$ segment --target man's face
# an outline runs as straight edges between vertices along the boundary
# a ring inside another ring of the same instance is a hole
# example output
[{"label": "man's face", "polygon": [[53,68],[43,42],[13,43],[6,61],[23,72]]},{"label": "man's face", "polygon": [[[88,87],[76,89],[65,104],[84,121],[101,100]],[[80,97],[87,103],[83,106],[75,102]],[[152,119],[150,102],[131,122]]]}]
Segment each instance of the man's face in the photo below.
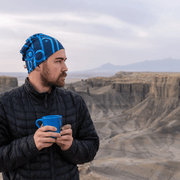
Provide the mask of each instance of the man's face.
[{"label": "man's face", "polygon": [[65,63],[66,59],[67,59],[65,54],[65,50],[61,49],[63,50],[60,50],[51,55],[46,61],[42,63],[41,78],[43,85],[47,87],[54,85],[59,87],[63,87],[65,83],[65,77],[67,76],[66,71],[68,71],[67,67]]}]

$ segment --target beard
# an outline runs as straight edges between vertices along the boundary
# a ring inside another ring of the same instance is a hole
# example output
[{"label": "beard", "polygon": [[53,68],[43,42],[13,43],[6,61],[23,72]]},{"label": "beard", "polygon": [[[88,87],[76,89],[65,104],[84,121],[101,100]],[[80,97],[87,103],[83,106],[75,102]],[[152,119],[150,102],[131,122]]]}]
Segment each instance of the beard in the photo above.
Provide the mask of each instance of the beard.
[{"label": "beard", "polygon": [[53,78],[52,74],[51,74],[49,69],[48,68],[46,64],[43,64],[43,73],[41,75],[42,84],[47,87],[51,87],[55,86],[59,87],[63,87],[65,84],[64,80],[61,79],[65,77],[67,76],[67,73],[64,71],[61,73],[60,74],[56,79],[54,78]]}]

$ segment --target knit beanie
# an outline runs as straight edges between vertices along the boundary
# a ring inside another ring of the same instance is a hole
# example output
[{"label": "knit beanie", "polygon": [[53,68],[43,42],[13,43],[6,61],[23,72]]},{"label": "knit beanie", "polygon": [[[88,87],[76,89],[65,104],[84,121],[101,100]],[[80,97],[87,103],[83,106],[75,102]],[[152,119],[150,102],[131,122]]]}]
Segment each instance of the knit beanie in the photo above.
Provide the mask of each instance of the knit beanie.
[{"label": "knit beanie", "polygon": [[35,34],[29,37],[26,41],[26,42],[20,51],[20,52],[22,55],[22,60],[26,62],[26,66],[28,71],[28,73],[32,72],[37,66],[46,60],[46,59],[57,51],[64,48],[60,42],[54,38],[44,34],[38,33],[40,34]]}]

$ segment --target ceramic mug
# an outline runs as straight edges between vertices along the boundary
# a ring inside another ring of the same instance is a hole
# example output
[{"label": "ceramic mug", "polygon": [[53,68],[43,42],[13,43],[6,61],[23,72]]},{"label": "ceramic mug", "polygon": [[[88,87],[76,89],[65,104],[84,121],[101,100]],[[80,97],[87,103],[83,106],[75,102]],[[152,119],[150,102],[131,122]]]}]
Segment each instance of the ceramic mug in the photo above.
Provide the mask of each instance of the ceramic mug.
[{"label": "ceramic mug", "polygon": [[54,132],[60,133],[62,125],[62,116],[60,115],[46,115],[48,116],[44,116],[40,119],[37,119],[36,121],[36,125],[39,129],[40,127],[39,123],[40,121],[43,125],[44,126],[53,126],[57,128],[57,131]]}]

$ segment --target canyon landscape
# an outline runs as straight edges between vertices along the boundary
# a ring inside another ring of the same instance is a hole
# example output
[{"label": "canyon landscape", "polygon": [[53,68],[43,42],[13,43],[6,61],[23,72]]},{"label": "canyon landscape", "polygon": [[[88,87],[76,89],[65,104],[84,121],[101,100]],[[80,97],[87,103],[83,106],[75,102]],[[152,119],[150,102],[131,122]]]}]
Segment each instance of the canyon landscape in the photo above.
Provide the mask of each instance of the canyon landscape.
[{"label": "canyon landscape", "polygon": [[[180,118],[180,73],[146,72],[125,72],[121,71],[110,77],[94,77],[71,83],[66,84],[64,88],[71,90],[83,97],[89,110],[100,139],[100,147],[95,159],[91,162],[83,165],[79,165],[80,177],[81,180],[179,180],[180,178]],[[1,76],[0,83],[0,93],[17,86],[17,78],[6,78]]]},{"label": "canyon landscape", "polygon": [[93,162],[83,165],[79,165],[81,180],[102,180],[106,179],[117,180],[176,180],[180,179],[180,150],[179,152],[180,144],[180,89],[180,73],[174,73],[125,72],[117,72],[114,76],[106,78],[102,77],[91,78],[67,85],[66,88],[76,92],[84,98],[90,112],[100,139],[100,148]]}]

